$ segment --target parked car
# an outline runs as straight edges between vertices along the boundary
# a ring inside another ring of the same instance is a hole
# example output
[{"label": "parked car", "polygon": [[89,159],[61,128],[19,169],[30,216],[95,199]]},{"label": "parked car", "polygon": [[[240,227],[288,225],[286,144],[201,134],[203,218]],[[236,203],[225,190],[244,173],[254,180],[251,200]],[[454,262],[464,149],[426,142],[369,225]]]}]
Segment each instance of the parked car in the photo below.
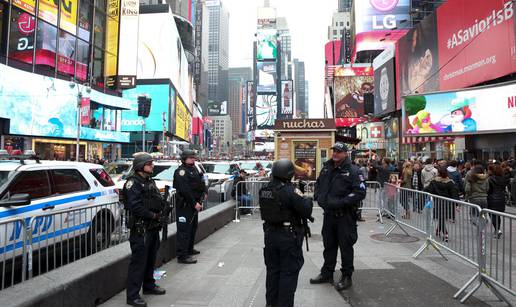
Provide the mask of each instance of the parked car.
[{"label": "parked car", "polygon": [[209,201],[216,201],[210,195],[216,195],[220,197],[216,200],[222,202],[230,199],[231,195],[233,179],[237,176],[240,169],[237,163],[225,161],[207,161],[202,163],[207,175],[209,184],[209,197]]},{"label": "parked car", "polygon": [[131,167],[132,163],[132,161],[118,161],[110,163],[109,164],[105,166],[105,168],[107,172],[113,180],[113,181],[117,182],[123,175],[127,175]]},{"label": "parked car", "polygon": [[[122,215],[122,209],[119,203],[119,192],[111,178],[101,165],[96,164],[75,162],[24,160],[0,160],[0,225],[3,221],[4,226],[0,227],[0,258],[19,256],[22,252],[23,242],[22,231],[24,226],[31,229],[32,241],[39,243],[32,248],[39,249],[84,235],[88,238],[82,241],[90,248],[105,247],[110,245],[112,234]],[[24,222],[10,222],[11,219],[22,219]],[[77,209],[70,213],[70,209]]]}]

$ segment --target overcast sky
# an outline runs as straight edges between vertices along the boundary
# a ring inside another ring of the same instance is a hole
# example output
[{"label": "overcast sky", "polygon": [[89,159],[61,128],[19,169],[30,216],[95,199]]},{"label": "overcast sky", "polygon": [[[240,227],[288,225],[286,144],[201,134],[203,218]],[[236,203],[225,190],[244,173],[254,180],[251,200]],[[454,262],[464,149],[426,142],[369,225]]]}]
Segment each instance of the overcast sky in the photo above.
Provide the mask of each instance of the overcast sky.
[{"label": "overcast sky", "polygon": [[[337,11],[337,0],[270,0],[271,6],[277,8],[277,17],[286,17],[292,38],[292,59],[297,58],[305,62],[305,73],[306,79],[309,83],[309,107],[310,117],[315,118],[323,116],[324,85],[324,45],[327,41],[327,29],[330,24],[333,12]],[[257,8],[263,6],[263,0],[222,0],[223,5],[227,7],[230,15],[229,56],[229,67],[252,67],[252,44],[256,30],[257,16]]]}]

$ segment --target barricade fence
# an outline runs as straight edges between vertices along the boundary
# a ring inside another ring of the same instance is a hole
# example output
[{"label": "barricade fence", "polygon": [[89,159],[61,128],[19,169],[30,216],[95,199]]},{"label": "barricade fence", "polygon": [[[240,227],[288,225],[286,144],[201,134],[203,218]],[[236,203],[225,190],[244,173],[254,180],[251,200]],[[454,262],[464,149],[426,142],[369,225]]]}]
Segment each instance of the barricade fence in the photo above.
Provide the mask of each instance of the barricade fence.
[{"label": "barricade fence", "polygon": [[[129,231],[126,226],[128,214],[120,202],[107,204],[87,206],[42,214],[24,218],[12,219],[0,222],[0,290],[86,257],[129,240]],[[169,198],[170,213],[160,222],[168,224],[175,222],[175,191]]]},{"label": "barricade fence", "polygon": [[[463,303],[484,283],[501,300],[511,305],[504,292],[516,297],[516,288],[513,281],[516,276],[514,268],[515,258],[515,238],[512,231],[516,225],[516,215],[484,209],[477,205],[455,199],[451,199],[419,191],[403,188],[386,183],[383,189],[383,199],[386,204],[385,210],[392,218],[393,224],[386,232],[386,237],[399,227],[408,236],[407,228],[425,236],[425,243],[412,255],[415,259],[430,247],[436,250],[443,258],[447,259],[442,250],[458,257],[474,266],[479,271],[453,296]],[[471,285],[476,282],[475,286],[468,291]]]}]

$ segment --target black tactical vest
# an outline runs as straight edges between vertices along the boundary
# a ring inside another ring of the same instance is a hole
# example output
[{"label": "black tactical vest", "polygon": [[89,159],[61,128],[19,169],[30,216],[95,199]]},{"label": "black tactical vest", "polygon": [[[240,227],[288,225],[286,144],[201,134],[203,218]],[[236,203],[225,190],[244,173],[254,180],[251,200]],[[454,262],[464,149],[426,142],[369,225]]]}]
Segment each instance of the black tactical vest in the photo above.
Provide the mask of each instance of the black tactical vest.
[{"label": "black tactical vest", "polygon": [[153,181],[146,181],[144,185],[144,189],[143,200],[144,206],[147,208],[152,212],[156,213],[160,213],[164,208],[163,203],[163,199],[158,189]]},{"label": "black tactical vest", "polygon": [[271,224],[281,224],[285,222],[293,222],[293,216],[291,210],[287,209],[282,205],[279,196],[280,191],[285,185],[277,186],[269,184],[263,188],[259,192],[259,204],[261,213],[261,217],[266,223]]}]

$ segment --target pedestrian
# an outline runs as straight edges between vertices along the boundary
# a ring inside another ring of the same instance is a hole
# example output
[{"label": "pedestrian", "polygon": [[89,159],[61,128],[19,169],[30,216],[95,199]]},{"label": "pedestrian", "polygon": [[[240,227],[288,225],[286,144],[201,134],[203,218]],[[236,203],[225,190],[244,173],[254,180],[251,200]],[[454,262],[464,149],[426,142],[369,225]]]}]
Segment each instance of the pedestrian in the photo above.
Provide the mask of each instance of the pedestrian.
[{"label": "pedestrian", "polygon": [[232,189],[231,196],[235,198],[240,205],[241,206],[240,211],[243,214],[247,214],[251,213],[251,209],[245,209],[245,207],[250,207],[252,202],[251,195],[247,194],[247,189],[245,181],[246,181],[247,172],[242,169],[239,172],[239,176],[235,178]]},{"label": "pedestrian", "polygon": [[[414,172],[412,163],[410,161],[406,161],[403,165],[403,167],[401,173],[402,176],[401,181],[401,187],[405,189],[412,189],[412,177]],[[410,199],[408,196],[409,191],[405,190],[401,190],[404,191],[400,193],[401,199],[401,203],[405,211],[405,214],[401,217],[404,219],[410,219],[410,207],[409,203]]]},{"label": "pedestrian", "polygon": [[[492,171],[494,173],[489,177],[488,182],[489,186],[487,196],[487,207],[488,209],[500,212],[505,212],[505,193],[507,184],[507,180],[504,173],[504,170],[501,165],[495,165]],[[495,234],[495,238],[500,238],[502,235],[502,230],[500,229],[501,219],[500,215],[491,214],[491,218],[492,224],[494,228]]]},{"label": "pedestrian", "polygon": [[182,164],[175,170],[174,175],[173,186],[176,190],[176,223],[177,227],[176,246],[176,254],[178,263],[193,264],[198,261],[191,256],[200,254],[200,252],[194,249],[194,245],[198,222],[198,214],[202,209],[202,202],[206,196],[207,190],[203,176],[195,166],[196,152],[192,150],[184,150],[181,154],[181,160]]},{"label": "pedestrian", "polygon": [[426,188],[430,183],[437,175],[437,170],[434,166],[431,159],[427,159],[425,162],[425,166],[421,172],[421,178],[423,182],[423,188]]},{"label": "pedestrian", "polygon": [[[446,166],[442,165],[438,167],[438,174],[424,190],[429,193],[451,199],[459,200],[459,193],[454,181],[449,178]],[[448,231],[446,227],[446,220],[451,217],[455,209],[455,204],[448,201],[435,201],[433,205],[433,216],[439,221],[435,233],[436,237],[441,238],[444,242],[448,242]]]},{"label": "pedestrian", "polygon": [[357,228],[357,211],[360,201],[366,197],[366,188],[363,176],[356,166],[352,166],[349,158],[348,149],[345,144],[338,142],[333,147],[332,159],[325,162],[315,185],[314,198],[324,210],[324,217],[322,231],[324,249],[323,253],[324,263],[318,276],[309,280],[311,284],[333,283],[333,275],[336,264],[337,252],[340,248],[341,260],[341,266],[342,277],[334,286],[339,291],[351,287],[354,268],[353,263],[354,253],[353,246],[358,239]]},{"label": "pedestrian", "polygon": [[294,306],[294,296],[297,286],[299,273],[304,263],[302,248],[305,231],[304,222],[311,217],[313,205],[312,199],[303,197],[300,191],[295,188],[291,180],[295,172],[293,163],[286,159],[281,159],[273,163],[272,170],[272,178],[266,186],[259,191],[259,204],[261,212],[261,216],[264,221],[263,227],[264,231],[264,260],[266,267],[266,306],[276,306],[289,307]]},{"label": "pedestrian", "polygon": [[134,306],[147,306],[146,302],[140,296],[140,291],[143,287],[143,294],[163,295],[166,291],[157,285],[153,276],[157,253],[159,248],[159,232],[161,228],[161,214],[164,208],[164,201],[154,181],[151,177],[153,173],[153,158],[147,153],[138,153],[134,155],[133,170],[129,175],[123,189],[124,203],[125,207],[129,214],[127,226],[130,230],[130,234],[129,239],[131,251],[131,257],[128,270],[128,275],[126,291],[127,304]]},{"label": "pedestrian", "polygon": [[389,179],[391,172],[391,166],[390,161],[388,158],[384,158],[381,160],[381,164],[379,163],[375,163],[375,167],[377,170],[377,180],[380,184],[383,187],[385,183],[389,181]]},{"label": "pedestrian", "polygon": [[464,194],[464,184],[461,175],[457,169],[457,165],[458,165],[457,161],[453,160],[451,161],[450,161],[448,166],[447,168],[448,176],[455,184],[459,192],[459,196]]},{"label": "pedestrian", "polygon": [[[465,185],[465,195],[466,201],[477,205],[483,208],[487,208],[487,193],[489,188],[488,177],[485,173],[482,165],[476,164],[466,176]],[[472,208],[470,212],[471,219],[473,224],[476,226],[479,212]]]},{"label": "pedestrian", "polygon": [[[416,161],[413,167],[413,171],[411,180],[412,190],[419,191],[423,191],[424,187],[423,188],[422,171],[422,165],[420,161]],[[413,192],[411,193],[412,205],[413,207],[411,211],[421,213],[423,209],[424,201],[424,195],[420,193]]]}]

